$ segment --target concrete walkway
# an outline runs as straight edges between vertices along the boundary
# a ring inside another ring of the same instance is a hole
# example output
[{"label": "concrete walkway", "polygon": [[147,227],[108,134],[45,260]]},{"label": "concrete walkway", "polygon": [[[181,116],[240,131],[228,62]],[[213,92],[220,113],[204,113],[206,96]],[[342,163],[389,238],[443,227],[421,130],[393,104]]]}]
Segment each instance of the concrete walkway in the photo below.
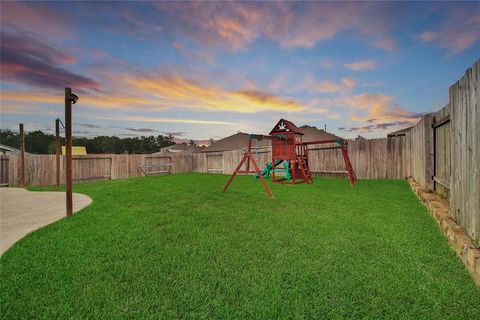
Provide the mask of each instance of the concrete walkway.
[{"label": "concrete walkway", "polygon": [[[16,242],[31,232],[65,217],[66,211],[65,196],[65,192],[33,192],[20,188],[0,188],[0,254],[2,254]],[[78,211],[91,203],[92,199],[86,195],[73,193],[73,206],[74,212]]]}]

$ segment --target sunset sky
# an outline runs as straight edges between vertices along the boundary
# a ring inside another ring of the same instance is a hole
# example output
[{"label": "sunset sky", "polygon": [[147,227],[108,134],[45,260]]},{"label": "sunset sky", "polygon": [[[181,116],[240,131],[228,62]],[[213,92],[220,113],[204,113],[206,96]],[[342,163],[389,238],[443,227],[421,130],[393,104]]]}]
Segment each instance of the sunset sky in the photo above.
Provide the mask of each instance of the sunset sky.
[{"label": "sunset sky", "polygon": [[438,110],[448,102],[448,89],[480,56],[480,3],[406,3],[224,2],[96,2],[34,2],[1,2],[1,129],[18,129],[18,122],[23,122],[27,131],[41,129],[51,133],[55,117],[63,117],[64,86],[71,86],[80,99],[74,107],[74,136],[116,135],[121,137],[172,133],[179,139],[216,139],[238,132],[267,133],[279,118],[286,118],[298,125],[327,126],[327,130],[344,137],[383,137],[386,133],[412,125],[421,114]]}]

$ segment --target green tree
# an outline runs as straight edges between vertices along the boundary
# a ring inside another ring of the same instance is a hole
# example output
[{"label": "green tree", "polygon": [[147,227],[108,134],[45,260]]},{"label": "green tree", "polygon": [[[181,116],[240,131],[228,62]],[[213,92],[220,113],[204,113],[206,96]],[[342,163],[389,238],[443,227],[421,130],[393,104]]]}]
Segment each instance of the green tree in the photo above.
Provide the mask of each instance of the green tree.
[{"label": "green tree", "polygon": [[[73,146],[85,146],[88,153],[118,153],[116,154],[127,153],[132,154],[151,153],[159,151],[161,148],[175,144],[173,136],[168,136],[158,135],[157,137],[151,136],[133,137],[121,138],[114,136],[99,136],[91,138],[81,137],[73,137]],[[25,135],[25,143],[26,151],[35,154],[54,154],[56,146],[55,137],[53,134],[47,134],[38,130],[30,132]],[[0,143],[16,148],[19,148],[19,134],[10,130],[0,130]],[[65,143],[64,138],[62,138],[62,146]]]}]

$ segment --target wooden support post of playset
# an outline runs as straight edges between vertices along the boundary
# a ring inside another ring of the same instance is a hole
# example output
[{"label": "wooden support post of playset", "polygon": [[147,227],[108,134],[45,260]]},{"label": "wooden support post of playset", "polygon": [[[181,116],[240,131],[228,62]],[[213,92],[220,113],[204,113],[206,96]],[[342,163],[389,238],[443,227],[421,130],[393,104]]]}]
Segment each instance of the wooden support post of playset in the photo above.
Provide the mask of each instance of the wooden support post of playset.
[{"label": "wooden support post of playset", "polygon": [[[251,137],[249,137],[248,148],[248,152],[250,152],[251,151],[252,141]],[[246,171],[250,171],[250,161],[247,161],[246,166]]]},{"label": "wooden support post of playset", "polygon": [[[253,173],[259,174],[258,175],[262,183],[270,198],[274,198],[273,194],[271,191],[256,162],[250,151],[251,147],[251,143],[249,143],[249,147],[247,151],[245,153],[242,159],[236,168],[232,175],[227,182],[223,190],[223,192],[227,192],[226,191],[233,180],[237,174],[238,173],[242,173],[246,174]],[[242,165],[246,162],[244,161],[247,161],[247,170],[241,170]],[[250,171],[249,168],[250,160],[254,168],[254,171]]]},{"label": "wooden support post of playset", "polygon": [[352,166],[348,155],[347,146],[346,142],[341,142],[340,145],[340,147],[344,160],[347,171],[348,177],[350,181],[352,186],[354,186],[356,184],[357,180],[357,178]]},{"label": "wooden support post of playset", "polygon": [[[319,141],[314,141],[303,143],[304,146],[310,145],[325,144],[336,143],[340,149],[341,150],[348,176],[352,186],[356,185],[357,179],[357,178],[352,165],[349,158],[347,148],[348,144],[347,141],[343,140],[323,140]],[[331,149],[336,148],[338,147],[332,147],[330,148],[320,148],[315,150]]]}]

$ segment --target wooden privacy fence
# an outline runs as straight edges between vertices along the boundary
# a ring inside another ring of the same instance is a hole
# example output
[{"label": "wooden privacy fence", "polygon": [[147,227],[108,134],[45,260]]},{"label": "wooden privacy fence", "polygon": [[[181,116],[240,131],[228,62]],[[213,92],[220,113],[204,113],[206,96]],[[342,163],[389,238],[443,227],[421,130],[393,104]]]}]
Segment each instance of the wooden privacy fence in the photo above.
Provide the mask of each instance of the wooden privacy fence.
[{"label": "wooden privacy fence", "polygon": [[[358,178],[363,179],[402,179],[408,176],[407,164],[408,164],[405,148],[405,137],[394,137],[381,139],[350,141],[348,151]],[[142,176],[142,171],[138,169],[140,165],[147,167],[165,164],[171,161],[163,156],[116,154],[104,154],[100,155],[90,155],[74,156],[73,161],[73,178],[75,182],[130,178]],[[244,150],[233,150],[233,151],[198,153],[186,155],[166,154],[172,161],[171,173],[195,172],[232,174],[244,154]],[[344,160],[338,148],[311,145],[309,151],[309,165],[313,174],[345,174]],[[55,155],[25,155],[25,177],[26,185],[54,185],[56,168]],[[6,162],[2,160],[2,176],[5,171],[8,178],[4,178],[10,186],[18,186],[18,167],[19,157],[11,154]],[[264,147],[251,152],[260,167],[264,167],[266,163],[271,161],[271,151],[269,147]],[[61,156],[60,167],[61,183],[64,183],[65,158]]]},{"label": "wooden privacy fence", "polygon": [[112,157],[95,156],[91,157],[83,157],[74,157],[72,160],[72,165],[73,181],[94,181],[106,179],[111,179],[112,175]]},{"label": "wooden privacy fence", "polygon": [[[353,140],[349,141],[348,152],[351,161],[358,178],[363,179],[405,179],[408,175],[408,167],[409,163],[406,151],[406,137],[393,137],[389,138],[366,140]],[[334,145],[324,145],[320,147],[312,144],[309,148],[309,167],[312,174],[317,175],[346,174],[344,160],[339,148]],[[243,157],[244,150],[232,150],[234,151],[215,152],[209,153],[209,152],[193,154],[194,172],[232,174],[234,170]],[[269,147],[264,147],[257,150],[253,149],[252,154],[260,167],[264,167],[266,163],[271,161],[271,151]]]},{"label": "wooden privacy fence", "polygon": [[[138,166],[158,161],[150,155],[104,154],[101,155],[92,155],[74,156],[72,163],[73,171],[73,180],[77,183],[84,181],[110,180],[138,177],[143,175]],[[25,179],[26,185],[56,185],[55,176],[56,168],[55,155],[25,155]],[[13,155],[2,156],[1,166],[0,171],[2,175],[2,183],[5,175],[5,184],[15,187],[19,184],[18,175],[18,168],[19,156]],[[173,164],[171,172],[173,173],[192,172],[192,155],[173,155],[172,160]],[[61,183],[65,184],[65,157],[61,155],[60,168]]]},{"label": "wooden privacy fence", "polygon": [[479,108],[480,82],[480,60],[465,72],[465,76],[449,88],[449,104],[437,112],[425,115],[406,135],[407,141],[410,141],[410,174],[421,186],[444,196],[450,203],[450,215],[467,233],[471,237],[480,243],[480,112]]},{"label": "wooden privacy fence", "polygon": [[480,243],[480,105],[480,59],[473,67],[467,70],[463,78],[450,87],[449,93],[450,117],[450,145],[449,149],[450,165],[450,213],[457,223],[465,229],[467,233]]}]

